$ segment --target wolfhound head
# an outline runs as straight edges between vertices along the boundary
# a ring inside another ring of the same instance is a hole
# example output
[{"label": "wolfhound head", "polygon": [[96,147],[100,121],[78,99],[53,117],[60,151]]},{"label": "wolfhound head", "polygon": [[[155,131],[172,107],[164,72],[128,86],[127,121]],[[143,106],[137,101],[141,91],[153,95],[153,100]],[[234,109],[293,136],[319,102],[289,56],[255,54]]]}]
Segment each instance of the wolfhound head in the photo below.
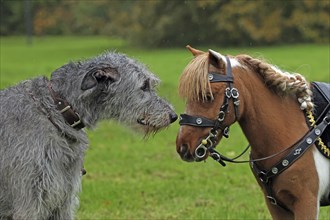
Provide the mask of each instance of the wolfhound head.
[{"label": "wolfhound head", "polygon": [[161,81],[142,64],[130,58],[123,54],[112,52],[107,52],[91,59],[67,64],[53,72],[51,78],[52,88],[69,102],[81,117],[86,126],[91,127],[95,125],[98,120],[107,119],[114,119],[130,126],[134,128],[138,127],[145,131],[145,133],[155,132],[175,121],[177,117],[171,105],[163,99],[158,96],[155,89]]}]

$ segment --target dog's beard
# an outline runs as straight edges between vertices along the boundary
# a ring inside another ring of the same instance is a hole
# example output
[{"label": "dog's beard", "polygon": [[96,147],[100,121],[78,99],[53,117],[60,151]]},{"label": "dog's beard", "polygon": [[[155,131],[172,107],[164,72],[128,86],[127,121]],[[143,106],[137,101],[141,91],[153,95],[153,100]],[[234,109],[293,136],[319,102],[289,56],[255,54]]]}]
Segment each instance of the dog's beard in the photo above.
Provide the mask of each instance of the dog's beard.
[{"label": "dog's beard", "polygon": [[132,130],[142,134],[144,134],[144,139],[148,139],[151,136],[153,136],[165,127],[158,127],[147,125],[136,124],[138,123],[129,126]]}]

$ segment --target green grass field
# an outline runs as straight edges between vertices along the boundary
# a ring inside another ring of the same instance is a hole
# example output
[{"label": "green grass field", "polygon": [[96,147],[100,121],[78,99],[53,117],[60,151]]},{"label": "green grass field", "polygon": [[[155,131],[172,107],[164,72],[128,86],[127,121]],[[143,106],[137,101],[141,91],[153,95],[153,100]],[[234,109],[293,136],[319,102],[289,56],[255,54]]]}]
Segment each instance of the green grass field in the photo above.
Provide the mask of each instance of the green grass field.
[{"label": "green grass field", "polygon": [[[262,194],[247,164],[229,164],[224,168],[210,159],[205,163],[188,163],[181,161],[175,150],[175,139],[179,126],[177,122],[145,141],[141,134],[137,134],[125,127],[114,122],[102,122],[96,129],[88,132],[90,140],[90,146],[85,158],[85,167],[88,173],[83,178],[83,189],[80,196],[80,207],[77,214],[77,219],[270,219]],[[177,49],[145,50],[129,47],[123,41],[104,37],[53,37],[35,38],[32,46],[26,45],[25,39],[21,37],[0,38],[0,88],[5,88],[25,79],[41,75],[49,76],[52,71],[71,60],[75,60],[96,55],[106,50],[114,50],[124,53],[145,63],[162,81],[158,92],[175,106],[177,114],[184,111],[184,102],[177,97],[177,85],[180,74],[191,58],[191,54],[184,47]],[[305,75],[309,80],[330,82],[329,59],[329,45],[295,45],[295,46],[236,48],[211,48],[225,54],[235,54],[243,53],[264,58],[283,69]],[[239,154],[248,144],[239,128],[236,124],[231,130],[230,138],[222,141],[220,150],[230,157]],[[320,212],[320,219],[330,219],[330,207],[323,207]],[[249,159],[246,154],[243,159]],[[198,48],[205,50],[209,48]]]}]

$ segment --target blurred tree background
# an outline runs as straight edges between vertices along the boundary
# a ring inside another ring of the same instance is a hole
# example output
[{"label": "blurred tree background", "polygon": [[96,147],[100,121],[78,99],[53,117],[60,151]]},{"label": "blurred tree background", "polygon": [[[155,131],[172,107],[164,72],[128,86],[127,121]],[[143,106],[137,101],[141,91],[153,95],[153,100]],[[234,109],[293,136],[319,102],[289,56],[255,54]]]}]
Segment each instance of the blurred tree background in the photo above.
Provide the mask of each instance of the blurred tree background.
[{"label": "blurred tree background", "polygon": [[119,37],[136,46],[147,47],[173,47],[191,44],[195,46],[210,45],[226,46],[269,45],[300,43],[329,43],[329,25],[330,0],[324,0],[241,0],[194,0],[189,1],[171,0],[141,0],[137,1],[127,0],[14,0],[0,0],[1,6],[0,35],[24,35],[26,31],[25,24],[27,1],[29,1],[32,21],[33,35],[37,36],[58,35],[106,35],[112,37]]}]

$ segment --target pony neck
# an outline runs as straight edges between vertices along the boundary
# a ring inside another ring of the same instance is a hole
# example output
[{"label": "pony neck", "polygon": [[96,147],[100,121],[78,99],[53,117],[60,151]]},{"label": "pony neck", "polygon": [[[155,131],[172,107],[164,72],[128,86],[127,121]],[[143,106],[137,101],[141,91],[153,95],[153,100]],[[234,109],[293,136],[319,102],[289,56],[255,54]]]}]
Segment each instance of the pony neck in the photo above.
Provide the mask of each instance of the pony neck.
[{"label": "pony neck", "polygon": [[[255,73],[239,72],[234,76],[236,86],[240,92],[241,104],[241,117],[238,121],[246,137],[251,145],[251,155],[254,159],[269,156],[291,146],[305,134],[308,130],[305,120],[303,111],[300,110],[299,106],[293,98],[289,96],[279,96],[269,89],[262,80],[260,76]],[[280,155],[260,163],[264,166],[267,167],[279,160],[282,155],[281,153]]]}]

